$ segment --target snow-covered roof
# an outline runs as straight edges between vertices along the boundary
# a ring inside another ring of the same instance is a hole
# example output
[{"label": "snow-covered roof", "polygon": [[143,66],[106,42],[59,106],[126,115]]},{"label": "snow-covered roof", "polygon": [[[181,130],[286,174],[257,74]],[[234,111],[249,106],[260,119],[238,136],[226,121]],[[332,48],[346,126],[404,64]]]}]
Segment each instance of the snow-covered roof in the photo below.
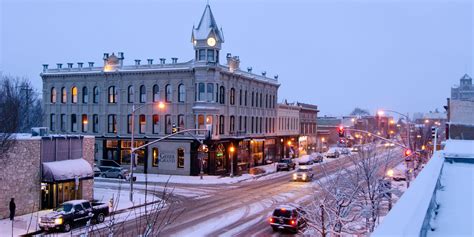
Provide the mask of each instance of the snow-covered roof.
[{"label": "snow-covered roof", "polygon": [[82,159],[71,159],[73,160],[68,160],[49,162],[44,162],[43,164],[42,181],[47,182],[52,182],[70,180],[74,180],[76,177],[80,179],[93,177],[94,174],[91,166],[86,160]]},{"label": "snow-covered roof", "polygon": [[443,151],[446,157],[455,158],[474,158],[474,140],[458,140],[450,139],[445,142],[445,146]]},{"label": "snow-covered roof", "polygon": [[196,28],[193,28],[192,36],[192,40],[206,40],[212,32],[217,38],[220,42],[224,42],[224,38],[222,33],[219,29],[216,22],[209,5],[208,6],[207,4],[205,9],[198,25]]}]

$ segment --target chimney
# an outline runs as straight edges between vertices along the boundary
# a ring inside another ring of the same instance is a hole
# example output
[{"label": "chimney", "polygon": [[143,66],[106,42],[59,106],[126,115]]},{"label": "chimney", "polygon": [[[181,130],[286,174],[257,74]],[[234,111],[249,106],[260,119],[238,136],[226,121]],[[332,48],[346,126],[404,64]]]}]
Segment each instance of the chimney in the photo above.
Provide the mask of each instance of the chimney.
[{"label": "chimney", "polygon": [[165,64],[166,63],[166,59],[164,58],[160,58],[159,61],[160,59],[160,64]]},{"label": "chimney", "polygon": [[148,63],[148,65],[152,65],[153,63],[153,59],[147,59]]},{"label": "chimney", "polygon": [[177,63],[178,58],[174,57],[172,58],[170,59],[172,59],[172,63],[175,64]]},{"label": "chimney", "polygon": [[107,60],[108,59],[109,55],[108,53],[104,53],[103,60]]},{"label": "chimney", "polygon": [[94,66],[94,62],[88,62],[89,68],[92,68]]},{"label": "chimney", "polygon": [[72,69],[73,65],[73,63],[67,63],[68,67],[68,69]]},{"label": "chimney", "polygon": [[83,68],[83,63],[81,62],[76,63],[78,64],[78,68],[81,69]]},{"label": "chimney", "polygon": [[124,54],[123,52],[118,52],[118,57],[120,66],[123,66]]},{"label": "chimney", "polygon": [[279,75],[278,74],[273,77],[275,78],[273,79],[278,80]]},{"label": "chimney", "polygon": [[266,71],[264,71],[260,74],[262,74],[262,76],[266,77]]},{"label": "chimney", "polygon": [[48,64],[43,64],[43,72],[46,72],[48,69]]},{"label": "chimney", "polygon": [[62,63],[57,63],[57,69],[61,69],[62,67]]},{"label": "chimney", "polygon": [[141,60],[137,59],[135,59],[135,66],[140,66],[140,64]]},{"label": "chimney", "polygon": [[227,65],[230,65],[230,60],[231,62],[232,57],[231,53],[227,53],[226,57],[227,61]]},{"label": "chimney", "polygon": [[[227,61],[229,68],[230,72],[234,72],[235,70],[239,69],[240,61],[239,56],[235,56],[231,57],[227,57]],[[229,56],[230,56],[230,54],[226,55]]]},{"label": "chimney", "polygon": [[252,73],[252,67],[247,67],[247,71],[250,73]]}]

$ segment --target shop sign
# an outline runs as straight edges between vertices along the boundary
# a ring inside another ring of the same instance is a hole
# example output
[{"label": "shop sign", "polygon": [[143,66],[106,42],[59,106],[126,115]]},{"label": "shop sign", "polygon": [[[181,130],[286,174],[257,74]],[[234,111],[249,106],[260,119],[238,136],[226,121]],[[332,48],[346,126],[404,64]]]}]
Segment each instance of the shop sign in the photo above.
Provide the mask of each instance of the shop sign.
[{"label": "shop sign", "polygon": [[159,162],[162,163],[175,163],[176,161],[175,155],[174,154],[170,154],[162,153],[159,155]]}]

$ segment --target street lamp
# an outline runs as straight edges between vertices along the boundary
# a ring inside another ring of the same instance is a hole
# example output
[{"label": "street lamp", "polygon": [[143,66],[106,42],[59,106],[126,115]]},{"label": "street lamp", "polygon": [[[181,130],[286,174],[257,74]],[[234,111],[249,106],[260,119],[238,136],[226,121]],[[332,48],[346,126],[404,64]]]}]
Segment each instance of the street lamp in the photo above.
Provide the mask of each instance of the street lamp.
[{"label": "street lamp", "polygon": [[380,110],[376,113],[380,116],[384,115],[386,111],[387,112],[391,112],[397,114],[406,118],[407,134],[407,143],[409,148],[410,146],[410,129],[409,120],[408,112],[406,115],[402,113],[392,110]]},{"label": "street lamp", "polygon": [[[133,167],[134,169],[133,164],[135,160],[135,151],[137,150],[134,146],[134,131],[135,125],[134,127],[135,113],[136,111],[150,104],[144,104],[138,107],[135,107],[135,104],[132,104],[131,123],[131,143],[130,147],[131,151],[130,158],[130,195],[129,197],[131,202],[133,202]],[[159,109],[164,109],[165,107],[164,103],[159,101],[158,106]]]},{"label": "street lamp", "polygon": [[235,149],[233,145],[232,144],[229,148],[230,155],[231,157],[230,156],[231,166],[231,170],[230,177],[232,178],[234,177],[233,160]]}]

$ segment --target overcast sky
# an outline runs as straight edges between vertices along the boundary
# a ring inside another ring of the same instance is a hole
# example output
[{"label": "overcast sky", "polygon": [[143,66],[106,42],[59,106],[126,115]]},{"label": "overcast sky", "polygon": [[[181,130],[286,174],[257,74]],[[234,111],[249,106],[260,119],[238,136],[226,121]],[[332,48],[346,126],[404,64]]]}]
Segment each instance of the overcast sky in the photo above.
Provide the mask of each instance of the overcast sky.
[{"label": "overcast sky", "polygon": [[[350,113],[354,107],[366,108],[374,112],[378,107],[407,112],[421,112],[442,108],[450,94],[450,87],[458,83],[464,72],[472,75],[474,49],[473,44],[473,3],[469,0],[304,0],[211,0],[210,4],[218,25],[223,28],[225,40],[221,54],[221,62],[228,52],[240,56],[242,69],[252,66],[255,72],[267,71],[267,76],[279,75],[279,100],[298,101],[315,104],[320,107],[320,115],[341,115]],[[57,63],[96,61],[96,65],[101,65],[103,52],[125,52],[126,64],[134,64],[133,59],[164,58],[178,57],[180,61],[189,61],[194,55],[190,39],[192,26],[197,25],[206,4],[206,0],[155,0],[151,1],[97,0],[80,1],[52,0],[33,1],[15,0],[1,0],[1,27],[0,70],[5,74],[29,77],[37,88],[43,88],[39,75],[45,62],[54,68]]]}]

